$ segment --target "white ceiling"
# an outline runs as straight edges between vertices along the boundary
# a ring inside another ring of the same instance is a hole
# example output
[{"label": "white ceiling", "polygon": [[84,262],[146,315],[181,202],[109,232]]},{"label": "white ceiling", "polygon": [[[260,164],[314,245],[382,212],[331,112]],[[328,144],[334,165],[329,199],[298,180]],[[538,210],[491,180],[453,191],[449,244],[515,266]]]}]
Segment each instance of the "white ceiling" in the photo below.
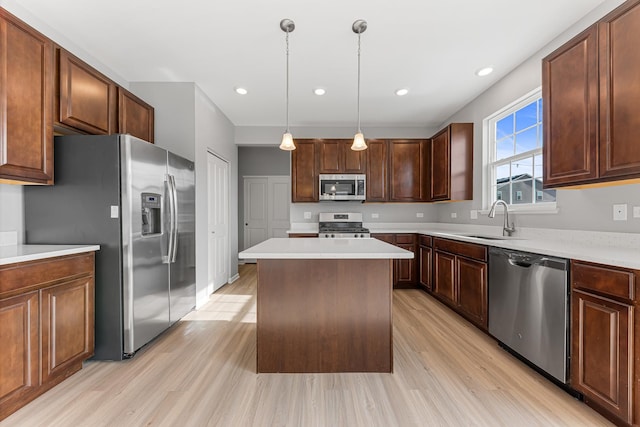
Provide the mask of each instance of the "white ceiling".
[{"label": "white ceiling", "polygon": [[[296,28],[290,36],[291,90],[291,125],[296,126],[347,126],[355,124],[357,71],[356,52],[357,37],[350,28],[355,19],[367,19],[368,29],[362,36],[362,63],[361,112],[363,126],[433,126],[439,124],[598,5],[605,0],[269,0],[54,0],[15,0],[18,4],[129,81],[195,81],[236,126],[285,126],[285,35],[278,26],[282,17],[295,20]],[[486,78],[477,77],[474,71],[489,65],[496,71]],[[249,94],[241,97],[233,91],[236,86],[247,87]],[[402,97],[394,95],[395,89],[409,87],[409,95]],[[311,92],[316,87],[326,88],[327,94],[319,98]]]}]

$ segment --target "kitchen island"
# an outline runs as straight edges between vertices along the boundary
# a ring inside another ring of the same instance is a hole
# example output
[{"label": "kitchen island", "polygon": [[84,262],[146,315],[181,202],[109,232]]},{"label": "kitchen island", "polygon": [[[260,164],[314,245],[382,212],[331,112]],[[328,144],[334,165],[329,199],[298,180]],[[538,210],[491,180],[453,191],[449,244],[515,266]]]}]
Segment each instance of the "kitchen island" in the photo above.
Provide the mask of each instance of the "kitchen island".
[{"label": "kitchen island", "polygon": [[239,253],[240,259],[257,259],[257,373],[392,372],[393,367],[392,318],[392,259],[413,258],[413,253],[375,239],[273,238]]}]

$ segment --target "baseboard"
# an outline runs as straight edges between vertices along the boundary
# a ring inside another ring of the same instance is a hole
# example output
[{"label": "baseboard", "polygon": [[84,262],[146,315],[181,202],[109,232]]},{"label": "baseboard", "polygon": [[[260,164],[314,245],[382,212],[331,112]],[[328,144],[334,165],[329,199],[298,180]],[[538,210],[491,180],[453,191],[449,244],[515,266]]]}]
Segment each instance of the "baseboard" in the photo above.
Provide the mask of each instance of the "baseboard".
[{"label": "baseboard", "polygon": [[237,272],[235,275],[228,279],[227,285],[228,284],[230,284],[234,282],[240,278],[239,274]]}]

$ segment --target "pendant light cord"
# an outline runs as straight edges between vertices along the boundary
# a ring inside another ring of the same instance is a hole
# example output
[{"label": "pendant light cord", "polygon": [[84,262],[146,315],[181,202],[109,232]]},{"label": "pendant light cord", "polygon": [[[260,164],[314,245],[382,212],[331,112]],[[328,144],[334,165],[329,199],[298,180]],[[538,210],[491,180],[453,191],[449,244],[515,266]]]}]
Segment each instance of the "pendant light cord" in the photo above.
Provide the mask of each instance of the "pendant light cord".
[{"label": "pendant light cord", "polygon": [[289,32],[287,29],[286,34],[286,133],[289,133]]},{"label": "pendant light cord", "polygon": [[361,33],[359,30],[358,35],[358,47],[357,52],[358,64],[357,87],[357,115],[358,127],[357,132],[361,134],[360,123],[360,64],[361,50],[360,45],[361,37]]}]

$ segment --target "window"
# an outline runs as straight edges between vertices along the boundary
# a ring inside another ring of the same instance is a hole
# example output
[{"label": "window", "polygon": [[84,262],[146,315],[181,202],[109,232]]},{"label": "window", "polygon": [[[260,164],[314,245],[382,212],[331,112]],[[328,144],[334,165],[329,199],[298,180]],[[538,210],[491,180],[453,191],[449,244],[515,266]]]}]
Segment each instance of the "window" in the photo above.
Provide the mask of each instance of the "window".
[{"label": "window", "polygon": [[503,200],[512,207],[521,210],[549,207],[555,210],[556,191],[542,189],[543,178],[542,149],[543,136],[541,91],[538,89],[485,120],[485,162],[486,168],[485,199],[487,208],[497,200]]}]

